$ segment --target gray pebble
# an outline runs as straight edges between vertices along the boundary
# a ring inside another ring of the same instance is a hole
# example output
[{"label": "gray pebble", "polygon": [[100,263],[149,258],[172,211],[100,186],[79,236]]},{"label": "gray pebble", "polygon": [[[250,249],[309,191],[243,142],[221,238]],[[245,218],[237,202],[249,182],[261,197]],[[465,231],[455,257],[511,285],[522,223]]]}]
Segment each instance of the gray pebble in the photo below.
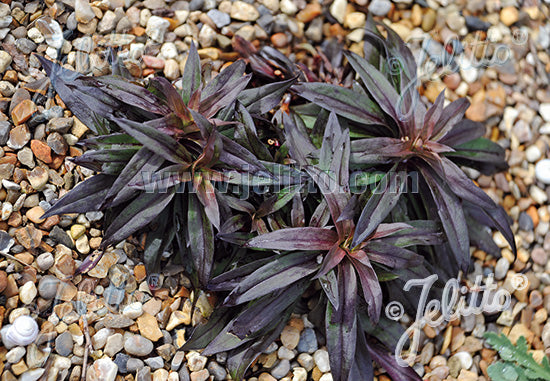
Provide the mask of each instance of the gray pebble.
[{"label": "gray pebble", "polygon": [[[115,357],[113,361],[118,367],[118,371],[123,374],[128,372],[128,367],[127,367],[129,360],[129,356],[123,353],[118,353]],[[139,360],[140,359],[132,359],[141,362],[141,366],[144,363]]]},{"label": "gray pebble", "polygon": [[138,381],[151,381],[151,370],[150,368],[146,366],[138,370],[135,380]]},{"label": "gray pebble", "polygon": [[55,341],[55,349],[58,354],[65,357],[69,356],[72,352],[73,348],[73,341],[71,333],[67,331],[65,331],[65,332],[58,336]]},{"label": "gray pebble", "polygon": [[504,279],[509,269],[510,265],[508,261],[508,260],[503,257],[501,257],[497,262],[495,266],[495,279],[499,280]]},{"label": "gray pebble", "polygon": [[214,378],[217,381],[225,380],[227,373],[225,369],[216,362],[212,361],[208,364],[207,368],[209,372]]},{"label": "gray pebble", "polygon": [[127,368],[127,372],[134,372],[144,366],[144,362],[140,359],[134,358],[128,358],[126,366]]},{"label": "gray pebble", "polygon": [[208,11],[207,15],[214,23],[218,28],[222,28],[222,27],[227,25],[230,24],[231,20],[230,16],[226,13],[220,11],[216,9],[210,9],[212,10]]},{"label": "gray pebble", "polygon": [[151,357],[144,360],[144,361],[152,370],[156,370],[164,367],[164,361],[162,357],[158,356],[154,357]]},{"label": "gray pebble", "polygon": [[128,338],[125,341],[124,347],[127,353],[137,356],[145,356],[153,351],[153,344],[151,341],[140,335],[135,335]]},{"label": "gray pebble", "polygon": [[270,372],[272,376],[278,379],[283,378],[290,370],[290,364],[289,360],[281,360],[276,366],[272,368]]},{"label": "gray pebble", "polygon": [[0,145],[2,145],[2,146],[6,144],[9,138],[9,133],[11,129],[11,125],[10,122],[6,121],[0,121]]},{"label": "gray pebble", "polygon": [[391,7],[391,2],[388,0],[374,0],[369,4],[368,9],[373,15],[380,16],[384,16],[390,11]]},{"label": "gray pebble", "polygon": [[299,342],[297,348],[298,352],[303,353],[308,353],[313,354],[318,348],[317,338],[313,329],[307,328],[301,333]]},{"label": "gray pebble", "polygon": [[525,212],[521,212],[519,216],[518,225],[519,225],[519,229],[525,231],[532,231],[534,228],[534,224],[532,218]]},{"label": "gray pebble", "polygon": [[40,279],[38,287],[38,292],[41,297],[48,300],[55,298],[57,291],[58,286],[60,282],[55,276],[49,275],[45,275]]},{"label": "gray pebble", "polygon": [[47,252],[45,252],[37,257],[36,262],[39,268],[43,271],[45,271],[52,267],[54,263],[54,258],[52,254]]},{"label": "gray pebble", "polygon": [[54,226],[50,232],[49,237],[61,244],[69,248],[74,248],[74,245],[72,240],[65,231],[58,226],[56,226],[58,225]]}]

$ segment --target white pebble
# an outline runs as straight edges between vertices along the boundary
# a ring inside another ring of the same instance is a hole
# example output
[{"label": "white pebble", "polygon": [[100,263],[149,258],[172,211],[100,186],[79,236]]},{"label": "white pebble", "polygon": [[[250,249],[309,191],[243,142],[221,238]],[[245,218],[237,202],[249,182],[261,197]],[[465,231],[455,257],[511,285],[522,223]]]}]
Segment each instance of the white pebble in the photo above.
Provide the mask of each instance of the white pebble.
[{"label": "white pebble", "polygon": [[550,159],[543,159],[538,162],[535,167],[535,175],[537,179],[538,180],[545,184],[550,184]]},{"label": "white pebble", "polygon": [[464,369],[469,370],[473,363],[473,359],[471,355],[467,352],[463,351],[457,353],[453,356],[451,357],[454,357],[458,359],[461,365],[461,369]]},{"label": "white pebble", "polygon": [[525,152],[527,161],[531,163],[535,162],[540,158],[542,154],[540,150],[536,145],[531,145]]},{"label": "white pebble", "polygon": [[535,202],[536,203],[540,205],[545,204],[548,199],[548,197],[545,191],[534,185],[530,187],[529,193],[531,197]]},{"label": "white pebble", "polygon": [[550,122],[550,103],[543,103],[540,105],[539,112],[542,117],[546,122]]},{"label": "white pebble", "polygon": [[317,366],[322,373],[326,373],[326,372],[330,371],[330,364],[328,352],[325,350],[320,349],[315,352],[313,356],[314,361]]}]

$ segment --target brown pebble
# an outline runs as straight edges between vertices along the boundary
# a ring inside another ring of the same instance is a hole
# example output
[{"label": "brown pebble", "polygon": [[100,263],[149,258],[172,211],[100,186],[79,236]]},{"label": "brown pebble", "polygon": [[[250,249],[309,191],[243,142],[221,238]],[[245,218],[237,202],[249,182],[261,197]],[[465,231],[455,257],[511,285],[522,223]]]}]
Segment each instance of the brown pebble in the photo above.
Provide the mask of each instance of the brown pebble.
[{"label": "brown pebble", "polygon": [[461,77],[459,73],[451,73],[453,74],[446,75],[443,79],[443,81],[448,88],[453,91],[457,89],[461,82]]},{"label": "brown pebble", "polygon": [[137,281],[139,282],[143,281],[146,277],[146,273],[145,266],[140,264],[141,265],[136,265],[134,268],[134,275]]},{"label": "brown pebble", "polygon": [[281,32],[282,33],[275,33],[275,34],[271,36],[271,41],[275,47],[280,48],[281,48],[285,47],[288,43],[288,38],[286,34]]},{"label": "brown pebble", "polygon": [[535,228],[538,226],[539,222],[539,217],[536,206],[531,205],[526,211],[526,212],[531,218],[533,222]]},{"label": "brown pebble", "polygon": [[315,2],[315,3],[308,4],[308,5],[295,16],[297,20],[302,22],[307,23],[311,21],[322,13],[322,9],[320,4]]},{"label": "brown pebble", "polygon": [[531,253],[531,257],[534,263],[535,263],[542,266],[546,266],[548,260],[548,256],[547,252],[543,248],[539,247],[533,249]]},{"label": "brown pebble", "polygon": [[0,270],[0,293],[1,293],[6,289],[7,285],[7,276],[6,272]]},{"label": "brown pebble", "polygon": [[40,245],[42,238],[42,232],[34,227],[30,225],[23,228],[19,229],[15,232],[15,237],[19,243],[27,249],[36,248]]},{"label": "brown pebble", "polygon": [[37,110],[35,103],[31,100],[25,99],[14,108],[11,113],[12,118],[14,125],[18,125],[24,123],[31,118],[31,117]]}]

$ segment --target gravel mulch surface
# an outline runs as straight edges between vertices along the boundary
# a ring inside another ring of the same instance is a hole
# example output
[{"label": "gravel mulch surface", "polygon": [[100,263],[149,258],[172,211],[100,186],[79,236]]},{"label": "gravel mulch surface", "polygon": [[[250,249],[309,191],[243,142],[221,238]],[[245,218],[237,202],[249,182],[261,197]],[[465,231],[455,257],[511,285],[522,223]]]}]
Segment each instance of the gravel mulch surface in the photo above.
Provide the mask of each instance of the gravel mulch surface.
[{"label": "gravel mulch surface", "polygon": [[[182,73],[190,43],[196,40],[203,63],[209,62],[214,73],[225,63],[239,58],[231,49],[232,38],[238,35],[258,45],[270,44],[296,60],[311,63],[311,49],[330,37],[339,38],[350,49],[362,55],[363,28],[367,11],[392,27],[409,44],[418,59],[423,81],[421,92],[432,103],[444,87],[448,101],[467,96],[473,101],[466,117],[487,124],[487,135],[506,148],[510,172],[488,177],[470,170],[468,174],[509,212],[520,251],[515,259],[500,233],[494,236],[503,254],[496,259],[479,250],[473,251],[471,272],[466,282],[473,287],[476,276],[494,276],[499,286],[513,293],[510,309],[494,315],[472,314],[434,328],[424,327],[415,370],[427,380],[488,380],[487,368],[498,356],[483,343],[484,331],[504,332],[513,341],[524,335],[538,360],[550,354],[550,266],[547,261],[550,250],[550,168],[549,149],[550,127],[550,21],[550,2],[537,0],[439,1],[339,0],[319,2],[302,0],[217,1],[111,0],[14,1],[2,0],[0,7],[0,252],[0,327],[10,324],[19,316],[30,315],[39,323],[39,338],[30,345],[0,346],[0,380],[79,380],[86,366],[86,380],[229,380],[223,354],[208,359],[197,352],[178,351],[192,327],[205,320],[212,311],[216,295],[190,293],[190,280],[180,273],[183,267],[169,263],[163,269],[161,289],[149,291],[138,241],[127,241],[107,251],[96,268],[84,275],[74,275],[79,264],[99,247],[102,239],[101,213],[55,216],[43,220],[39,217],[59,198],[92,173],[67,160],[83,153],[77,144],[89,132],[49,90],[35,53],[61,60],[66,66],[85,74],[100,75],[110,73],[106,53],[108,47],[116,49],[130,73],[140,79],[157,73],[176,81]],[[324,340],[305,316],[295,316],[280,336],[253,366],[248,381],[332,381]],[[459,67],[454,73],[441,68],[452,52]],[[518,274],[523,274],[526,287],[515,287]],[[375,376],[378,381],[390,380],[380,369]],[[402,321],[410,324],[413,320],[405,316]],[[190,311],[196,298],[196,311]]]}]

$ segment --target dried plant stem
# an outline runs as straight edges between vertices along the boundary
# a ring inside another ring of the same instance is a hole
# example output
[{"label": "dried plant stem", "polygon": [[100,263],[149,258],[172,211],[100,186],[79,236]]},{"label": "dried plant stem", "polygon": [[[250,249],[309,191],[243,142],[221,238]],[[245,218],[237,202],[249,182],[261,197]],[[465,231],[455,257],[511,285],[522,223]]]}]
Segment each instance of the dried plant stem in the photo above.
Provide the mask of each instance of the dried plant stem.
[{"label": "dried plant stem", "polygon": [[91,339],[89,333],[88,325],[86,316],[84,314],[82,317],[83,322],[83,326],[85,338],[85,343],[84,354],[82,372],[81,377],[81,381],[85,381],[86,379],[87,364],[89,352],[91,345]]}]

